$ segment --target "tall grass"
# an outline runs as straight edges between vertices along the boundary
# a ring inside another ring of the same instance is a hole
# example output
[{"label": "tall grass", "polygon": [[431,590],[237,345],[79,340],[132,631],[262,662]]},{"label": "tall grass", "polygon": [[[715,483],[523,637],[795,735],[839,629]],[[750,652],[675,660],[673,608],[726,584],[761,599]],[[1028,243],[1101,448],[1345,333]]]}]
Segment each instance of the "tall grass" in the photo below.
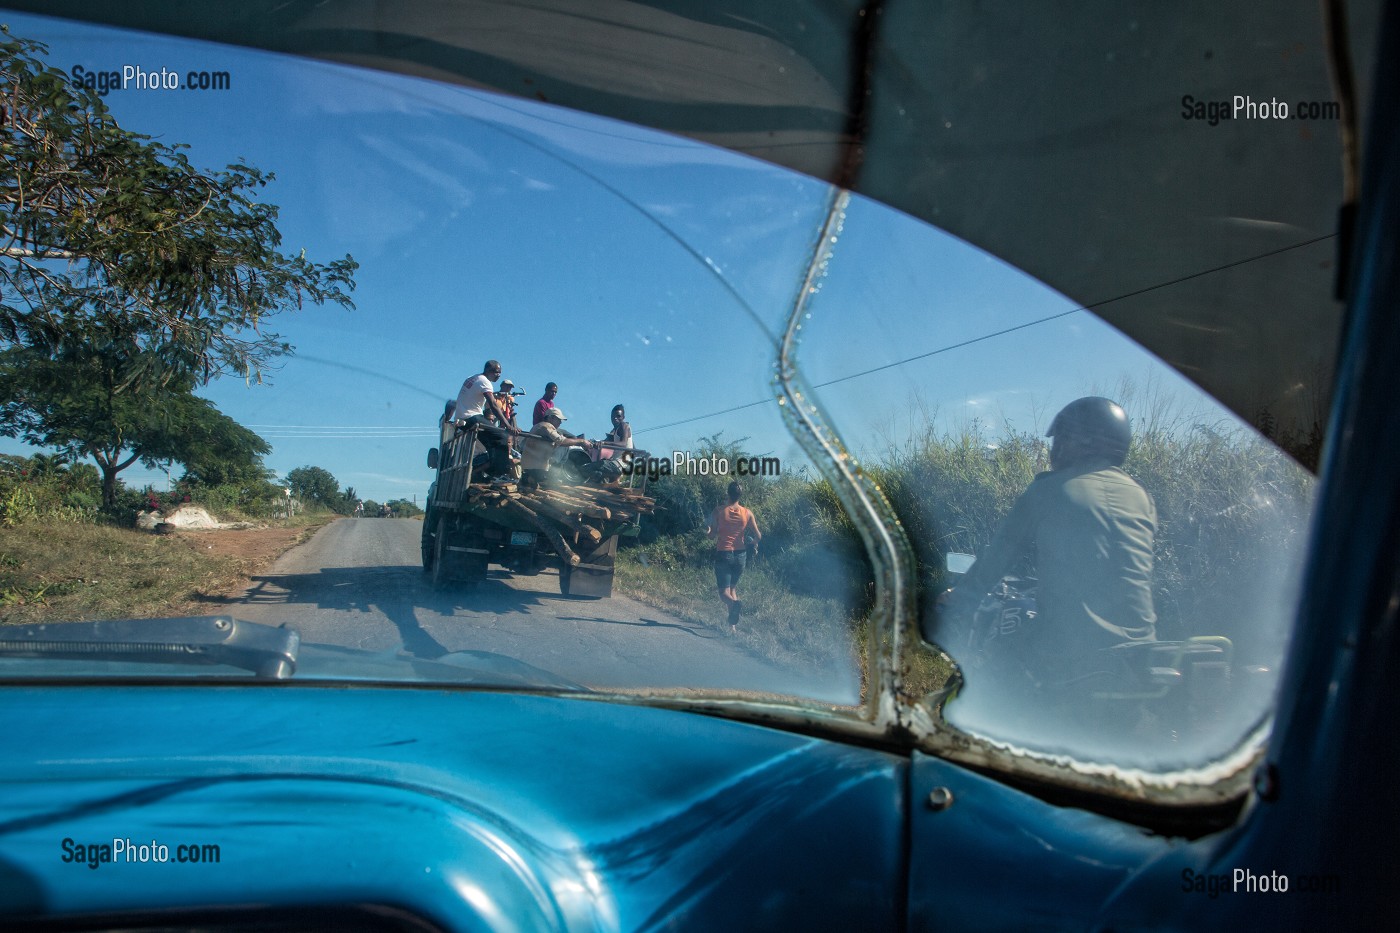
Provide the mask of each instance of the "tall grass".
[{"label": "tall grass", "polygon": [[[1124,467],[1153,497],[1158,513],[1154,593],[1162,638],[1226,634],[1248,655],[1271,651],[1285,625],[1279,618],[1307,529],[1311,506],[1312,476],[1271,443],[1251,431],[1182,414],[1158,397],[1142,398],[1135,439]],[[744,577],[743,596],[755,611],[754,632],[746,637],[768,657],[795,663],[865,644],[861,627],[874,600],[874,576],[858,535],[827,481],[787,474],[778,478],[745,480],[745,504],[752,508],[764,533],[762,564]],[[915,551],[921,612],[933,613],[935,596],[948,585],[943,559],[950,550],[977,554],[1038,472],[1048,468],[1048,445],[1043,437],[1005,427],[994,435],[978,422],[940,433],[926,417],[921,431],[865,468],[891,502]],[[623,554],[638,597],[690,617],[722,624],[722,613],[708,569],[711,544],[702,534],[706,515],[722,498],[727,477],[671,476],[652,485],[659,511],[644,524],[641,544]],[[936,685],[947,672],[937,655],[915,653],[913,681]],[[701,438],[699,453],[731,458],[746,455],[741,443]]]}]

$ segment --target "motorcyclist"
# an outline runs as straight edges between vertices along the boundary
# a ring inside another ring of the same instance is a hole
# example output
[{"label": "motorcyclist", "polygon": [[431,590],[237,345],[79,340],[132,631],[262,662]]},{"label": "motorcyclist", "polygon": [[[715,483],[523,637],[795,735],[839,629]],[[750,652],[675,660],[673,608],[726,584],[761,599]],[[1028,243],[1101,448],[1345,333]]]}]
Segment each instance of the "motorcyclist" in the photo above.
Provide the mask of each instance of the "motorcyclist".
[{"label": "motorcyclist", "polygon": [[1152,597],[1156,513],[1152,498],[1122,468],[1131,440],[1130,424],[1122,406],[1104,397],[1086,397],[1073,401],[1057,414],[1046,434],[1051,438],[1050,471],[1039,474],[1014,505],[991,542],[956,587],[940,599],[939,624],[932,640],[951,645],[947,628],[971,617],[984,595],[1030,558],[1038,578],[1038,615],[1033,624],[1024,625],[1006,647],[1016,653],[1039,684],[1065,684],[1091,676],[1104,665],[1102,649],[1129,642],[1155,640],[1156,617]]}]

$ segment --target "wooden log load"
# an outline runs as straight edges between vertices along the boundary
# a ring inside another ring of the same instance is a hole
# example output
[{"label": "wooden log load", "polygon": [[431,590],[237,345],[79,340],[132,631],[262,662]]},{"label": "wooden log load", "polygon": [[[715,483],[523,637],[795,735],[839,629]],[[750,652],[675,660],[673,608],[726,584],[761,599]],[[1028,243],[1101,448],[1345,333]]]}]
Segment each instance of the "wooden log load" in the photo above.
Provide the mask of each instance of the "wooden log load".
[{"label": "wooden log load", "polygon": [[524,519],[551,539],[561,556],[574,565],[578,562],[564,536],[577,536],[591,547],[597,546],[604,537],[602,525],[606,523],[632,523],[640,515],[653,513],[656,501],[639,491],[623,487],[592,487],[586,486],[544,487],[523,491],[515,484],[498,485],[472,484],[466,491],[466,503],[479,508],[505,508]]}]

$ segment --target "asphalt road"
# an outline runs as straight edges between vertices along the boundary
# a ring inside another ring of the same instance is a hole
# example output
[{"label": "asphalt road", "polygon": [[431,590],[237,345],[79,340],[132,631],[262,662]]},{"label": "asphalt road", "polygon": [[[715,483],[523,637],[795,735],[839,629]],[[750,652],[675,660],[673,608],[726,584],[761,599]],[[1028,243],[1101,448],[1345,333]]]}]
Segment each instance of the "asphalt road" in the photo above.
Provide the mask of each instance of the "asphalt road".
[{"label": "asphalt road", "polygon": [[593,688],[674,687],[751,690],[794,695],[838,703],[851,703],[859,690],[856,670],[786,670],[752,654],[719,627],[682,621],[628,598],[583,599],[561,596],[556,572],[549,569],[534,577],[515,576],[493,566],[487,581],[472,588],[435,589],[421,567],[419,549],[420,521],[365,518],[337,520],[320,530],[311,540],[282,556],[228,611],[241,618],[273,625],[288,624],[299,631],[303,641],[432,659],[457,651],[485,651],[505,655]]}]

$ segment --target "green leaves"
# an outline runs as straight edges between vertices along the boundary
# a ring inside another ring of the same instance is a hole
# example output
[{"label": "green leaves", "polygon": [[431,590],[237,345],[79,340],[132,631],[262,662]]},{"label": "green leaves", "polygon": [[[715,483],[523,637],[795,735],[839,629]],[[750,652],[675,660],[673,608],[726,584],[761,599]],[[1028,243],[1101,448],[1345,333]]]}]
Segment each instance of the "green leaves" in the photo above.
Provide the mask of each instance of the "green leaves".
[{"label": "green leaves", "polygon": [[350,256],[324,265],[279,253],[278,208],[256,200],[273,175],[243,163],[207,173],[192,166],[181,145],[166,144],[119,127],[93,88],[74,87],[62,72],[44,66],[45,46],[29,40],[8,38],[0,44],[0,153],[0,344],[49,351],[88,340],[91,330],[118,326],[144,352],[165,362],[161,367],[128,367],[123,392],[151,379],[164,381],[188,375],[200,383],[229,372],[252,378],[291,347],[263,328],[271,316],[311,303],[350,307],[357,265]]},{"label": "green leaves", "polygon": [[[272,449],[263,439],[217,410],[212,403],[193,394],[195,380],[187,374],[168,372],[161,360],[149,351],[136,353],[116,339],[48,354],[23,347],[0,352],[0,434],[19,437],[29,443],[58,450],[62,458],[92,457],[103,473],[103,504],[110,506],[116,493],[116,476],[137,461],[154,468],[173,462],[183,463],[191,473],[216,481],[262,472],[261,458]],[[130,369],[149,367],[146,378],[131,374]]]}]

